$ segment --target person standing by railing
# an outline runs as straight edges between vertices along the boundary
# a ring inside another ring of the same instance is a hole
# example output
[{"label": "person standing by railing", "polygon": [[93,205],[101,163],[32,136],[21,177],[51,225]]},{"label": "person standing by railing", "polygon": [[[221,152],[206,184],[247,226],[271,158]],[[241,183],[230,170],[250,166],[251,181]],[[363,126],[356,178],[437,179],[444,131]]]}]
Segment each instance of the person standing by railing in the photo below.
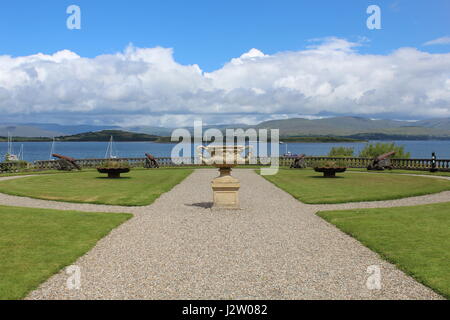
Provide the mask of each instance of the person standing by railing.
[{"label": "person standing by railing", "polygon": [[437,160],[436,154],[434,151],[432,154],[431,167],[430,172],[436,172],[438,171],[437,167],[437,163],[436,158]]}]

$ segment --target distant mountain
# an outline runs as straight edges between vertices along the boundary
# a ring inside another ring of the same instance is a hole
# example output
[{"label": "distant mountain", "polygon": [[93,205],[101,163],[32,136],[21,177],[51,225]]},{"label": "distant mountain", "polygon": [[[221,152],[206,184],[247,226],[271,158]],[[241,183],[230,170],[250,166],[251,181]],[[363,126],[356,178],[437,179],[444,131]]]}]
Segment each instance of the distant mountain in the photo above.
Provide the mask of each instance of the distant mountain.
[{"label": "distant mountain", "polygon": [[372,131],[388,128],[395,128],[400,127],[406,123],[401,121],[385,120],[373,120],[357,117],[336,117],[334,118],[327,118],[310,120],[302,118],[298,118],[282,120],[274,120],[261,123],[255,127],[257,128],[272,129],[280,128],[280,134],[289,136],[292,135],[347,135],[361,132]]},{"label": "distant mountain", "polygon": [[[167,137],[172,135],[172,133],[176,128],[161,127],[149,126],[136,126],[134,127],[125,127],[121,129],[128,131],[143,133]],[[225,130],[229,128],[247,128],[249,125],[239,124],[220,124],[216,125],[207,125],[203,127],[203,132],[211,128],[215,128],[221,130]],[[187,129],[192,134],[194,130],[193,127],[183,127],[183,129]]]},{"label": "distant mountain", "polygon": [[328,118],[311,120],[300,118],[282,120],[266,121],[254,127],[261,129],[280,129],[280,136],[325,136],[323,135],[346,137],[365,138],[369,136],[383,135],[384,138],[391,136],[410,138],[418,137],[423,138],[428,138],[445,137],[450,139],[450,120],[438,122],[434,120],[427,120],[416,122],[389,120],[375,120],[358,117],[337,117],[333,118]]},{"label": "distant mountain", "polygon": [[444,118],[440,119],[435,119],[423,120],[411,123],[410,124],[411,126],[415,126],[429,128],[439,129],[446,130],[450,130],[450,118]]},{"label": "distant mountain", "polygon": [[9,131],[13,136],[20,137],[52,137],[68,135],[72,135],[85,132],[91,132],[112,129],[121,129],[117,126],[107,126],[85,125],[64,125],[48,123],[26,123],[24,124],[0,124],[0,136],[7,136]]},{"label": "distant mountain", "polygon": [[[211,128],[216,128],[223,132],[227,129],[239,128],[244,129],[252,128],[259,129],[279,129],[282,137],[318,137],[329,136],[356,139],[398,139],[450,139],[450,119],[436,119],[413,122],[394,120],[377,120],[360,117],[332,117],[312,120],[301,118],[268,121],[252,126],[241,124],[231,124],[209,125],[203,127],[203,132]],[[131,127],[126,129],[127,131],[140,132],[167,137],[171,135],[174,129],[161,127]],[[193,127],[186,127],[187,130],[193,133]]]},{"label": "distant mountain", "polygon": [[149,135],[145,134],[128,132],[119,130],[105,130],[97,132],[90,132],[84,133],[68,136],[57,137],[56,139],[59,141],[70,142],[76,142],[99,141],[103,142],[105,141],[109,141],[112,135],[114,141],[155,141],[160,137],[153,135]]},{"label": "distant mountain", "polygon": [[172,132],[175,129],[163,127],[147,126],[135,126],[133,127],[124,127],[120,129],[124,130],[139,133],[162,136],[171,136]]},{"label": "distant mountain", "polygon": [[[302,118],[296,118],[281,120],[271,120],[252,126],[241,124],[224,124],[204,126],[203,132],[211,128],[216,128],[223,131],[227,129],[239,128],[246,129],[250,128],[261,129],[279,129],[281,137],[322,137],[326,136],[359,139],[450,139],[450,118],[422,120],[416,122],[392,120],[377,120],[360,117],[335,117],[310,120]],[[98,133],[107,130],[117,130],[130,133],[144,134],[144,136],[135,136],[135,138],[147,140],[154,136],[170,137],[174,128],[150,126],[132,126],[128,127],[85,125],[66,125],[29,123],[16,125],[10,124],[0,124],[0,136],[6,137],[9,131],[15,137],[54,137],[71,136],[89,133],[89,140],[93,137],[107,141],[112,132],[103,135]],[[68,137],[68,139],[84,139],[85,136],[74,138]],[[193,127],[184,128],[193,133]],[[125,141],[130,141],[128,135]]]},{"label": "distant mountain", "polygon": [[50,137],[59,136],[65,134],[60,131],[54,131],[42,129],[36,126],[22,125],[0,124],[0,136],[7,137],[9,132],[13,137]]},{"label": "distant mountain", "polygon": [[63,125],[51,123],[27,123],[26,126],[38,128],[42,130],[53,132],[59,132],[59,135],[72,135],[87,132],[92,132],[106,130],[115,130],[122,129],[118,126],[114,126],[94,125]]}]

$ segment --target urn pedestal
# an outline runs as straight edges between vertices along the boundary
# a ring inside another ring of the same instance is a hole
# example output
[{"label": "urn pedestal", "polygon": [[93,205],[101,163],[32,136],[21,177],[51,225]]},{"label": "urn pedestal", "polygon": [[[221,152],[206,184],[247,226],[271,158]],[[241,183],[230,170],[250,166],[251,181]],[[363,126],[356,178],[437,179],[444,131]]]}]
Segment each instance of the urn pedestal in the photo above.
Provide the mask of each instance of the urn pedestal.
[{"label": "urn pedestal", "polygon": [[[197,150],[198,153],[202,162],[219,168],[220,176],[216,178],[212,181],[213,199],[213,209],[240,209],[239,193],[240,185],[239,180],[231,176],[232,167],[244,163],[249,160],[251,153],[249,152],[246,158],[241,158],[241,153],[247,148],[243,146],[227,146],[218,145],[209,147],[200,146]],[[203,158],[202,149],[206,150],[211,156],[210,158]]]},{"label": "urn pedestal", "polygon": [[240,184],[239,180],[231,176],[231,168],[220,168],[220,176],[216,178],[212,181],[213,197],[214,204],[212,209],[218,209],[222,208],[227,209],[240,209],[239,194]]}]

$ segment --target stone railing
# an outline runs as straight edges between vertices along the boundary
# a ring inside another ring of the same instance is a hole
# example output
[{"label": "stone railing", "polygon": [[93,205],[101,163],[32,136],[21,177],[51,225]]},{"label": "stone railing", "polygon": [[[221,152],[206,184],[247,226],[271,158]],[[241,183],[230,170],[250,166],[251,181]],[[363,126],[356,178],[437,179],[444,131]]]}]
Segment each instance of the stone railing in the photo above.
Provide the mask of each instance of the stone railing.
[{"label": "stone railing", "polygon": [[[373,159],[367,158],[357,158],[353,157],[349,158],[331,157],[305,157],[304,160],[307,167],[314,167],[319,161],[334,161],[345,162],[347,167],[352,168],[367,168],[373,161]],[[430,170],[432,167],[432,159],[391,159],[391,166],[396,169],[413,170]],[[180,165],[174,163],[170,157],[160,157],[156,159],[161,167],[192,166],[201,166],[195,163],[193,158],[179,158],[177,161],[183,160],[184,164]],[[61,169],[61,160],[47,160],[45,161],[35,161],[33,166],[35,170],[57,170]],[[94,168],[99,167],[106,159],[77,159],[76,162],[81,168]],[[0,172],[16,172],[24,169],[23,164],[11,162],[7,163],[4,162],[0,164]],[[144,167],[147,158],[121,158],[114,160],[127,162],[132,167]],[[442,171],[450,171],[450,159],[441,159],[436,161],[436,168]],[[295,157],[279,157],[279,165],[282,167],[289,167],[295,162]],[[267,158],[254,158],[250,164],[257,165],[267,165],[271,161]]]},{"label": "stone railing", "polygon": [[[414,170],[420,170],[424,171],[432,169],[432,159],[390,159],[390,163],[393,169]],[[373,159],[367,158],[334,158],[342,160],[346,162],[349,168],[367,168],[367,166],[373,162]],[[450,159],[441,159],[436,161],[436,169],[443,171],[450,171]],[[328,158],[324,157],[323,160],[327,159],[334,160],[333,158]]]},{"label": "stone railing", "polygon": [[[120,158],[116,159],[76,159],[75,161],[80,167],[85,168],[95,168],[101,166],[105,161],[109,161],[113,160],[115,161],[126,162],[132,167],[144,167],[146,162],[146,158]],[[43,161],[35,161],[34,164],[35,168],[41,170],[51,170],[60,168],[60,160],[47,160]],[[179,165],[174,163],[170,157],[160,157],[156,159],[160,167],[165,167],[186,166],[190,165],[189,162],[189,158],[181,158],[177,159],[187,164]]]},{"label": "stone railing", "polygon": [[[341,157],[305,157],[304,160],[307,167],[314,167],[317,162],[324,161],[335,161],[344,162],[348,168],[367,168],[373,161],[373,159],[369,158]],[[432,169],[432,159],[391,159],[390,161],[392,166],[395,169],[414,170],[424,171]],[[437,159],[436,162],[436,169],[443,171],[450,171],[450,159]],[[295,157],[280,157],[280,166],[290,166],[295,161]]]},{"label": "stone railing", "polygon": [[[391,164],[394,169],[417,170],[430,170],[432,167],[432,159],[392,159]],[[443,159],[439,160],[436,160],[436,168],[442,171],[450,171],[450,159]]]},{"label": "stone railing", "polygon": [[18,172],[27,168],[27,164],[24,162],[0,162],[0,173],[9,172]]},{"label": "stone railing", "polygon": [[[367,158],[359,158],[327,157],[305,157],[304,160],[307,167],[312,167],[316,166],[319,162],[326,161],[333,161],[344,162],[348,168],[367,168],[369,164],[373,162],[373,159]],[[293,157],[280,157],[280,166],[289,166],[293,164],[296,158]]]}]

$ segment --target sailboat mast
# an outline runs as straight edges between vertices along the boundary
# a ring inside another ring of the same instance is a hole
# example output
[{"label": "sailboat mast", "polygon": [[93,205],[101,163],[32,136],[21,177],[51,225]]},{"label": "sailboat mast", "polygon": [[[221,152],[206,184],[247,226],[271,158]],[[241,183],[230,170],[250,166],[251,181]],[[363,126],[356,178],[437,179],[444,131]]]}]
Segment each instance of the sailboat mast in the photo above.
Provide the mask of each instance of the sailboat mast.
[{"label": "sailboat mast", "polygon": [[114,154],[113,140],[113,136],[111,136],[105,155],[105,159],[116,159],[118,157],[117,154]]},{"label": "sailboat mast", "polygon": [[20,152],[18,156],[19,161],[20,160],[23,160],[24,156],[24,146],[22,143],[21,146]]},{"label": "sailboat mast", "polygon": [[111,135],[110,142],[110,158],[113,158],[113,138]]},{"label": "sailboat mast", "polygon": [[112,144],[113,138],[111,135],[105,155],[105,159],[111,159],[112,157]]},{"label": "sailboat mast", "polygon": [[12,138],[10,133],[8,130],[8,154],[11,155],[12,153]]},{"label": "sailboat mast", "polygon": [[54,152],[55,139],[53,136],[53,139],[50,152],[49,159],[50,160],[52,160],[53,157],[51,156],[55,153]]}]

